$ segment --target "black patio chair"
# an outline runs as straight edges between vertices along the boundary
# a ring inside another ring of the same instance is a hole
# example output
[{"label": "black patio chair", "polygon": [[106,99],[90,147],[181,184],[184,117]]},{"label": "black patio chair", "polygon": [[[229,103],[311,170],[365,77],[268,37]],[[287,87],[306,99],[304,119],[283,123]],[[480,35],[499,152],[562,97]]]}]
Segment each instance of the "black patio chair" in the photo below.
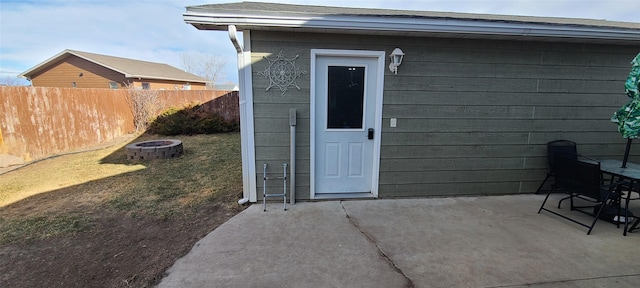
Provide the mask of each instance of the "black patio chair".
[{"label": "black patio chair", "polygon": [[[547,181],[555,175],[555,167],[554,163],[556,154],[564,154],[568,157],[577,159],[578,155],[577,152],[576,143],[572,141],[566,140],[556,140],[547,143],[547,157],[549,166],[549,170],[545,178],[536,191],[536,194],[539,194]],[[555,184],[552,183],[550,189],[554,189],[553,188]]]},{"label": "black patio chair", "polygon": [[[614,200],[615,203],[619,203],[620,192],[623,185],[628,185],[627,181],[620,181],[607,184],[603,184],[601,171],[599,162],[591,161],[588,162],[580,161],[575,157],[565,154],[556,154],[554,157],[554,171],[555,183],[548,192],[538,212],[546,211],[588,228],[587,236],[589,235],[607,204],[608,200]],[[568,196],[559,202],[558,207],[559,209],[561,201],[568,199],[570,200],[570,210],[575,210],[595,217],[591,223],[584,223],[568,216],[545,208],[545,205],[550,195],[557,190],[559,190],[568,194]],[[577,206],[573,201],[577,198],[591,203],[591,205],[585,206]]]}]

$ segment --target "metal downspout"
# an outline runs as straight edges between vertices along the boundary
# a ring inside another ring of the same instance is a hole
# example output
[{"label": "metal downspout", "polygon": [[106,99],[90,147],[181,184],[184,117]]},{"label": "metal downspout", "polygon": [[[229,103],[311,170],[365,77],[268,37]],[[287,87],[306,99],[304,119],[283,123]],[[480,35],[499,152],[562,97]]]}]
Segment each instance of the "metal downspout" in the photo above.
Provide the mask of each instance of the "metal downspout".
[{"label": "metal downspout", "polygon": [[295,172],[296,162],[296,140],[295,142],[296,134],[296,109],[291,107],[289,115],[290,127],[290,179],[290,204],[295,204],[295,194],[296,176]]},{"label": "metal downspout", "polygon": [[[239,85],[240,89],[239,94],[239,101],[241,117],[241,127],[243,122],[246,122],[246,118],[242,117],[246,110],[246,98],[244,90],[244,79],[243,75],[244,63],[243,47],[241,43],[239,43],[237,36],[237,30],[235,25],[228,25],[228,31],[229,37],[237,52],[237,59],[239,78]],[[246,144],[241,145],[242,160],[243,186],[243,199],[238,200],[238,204],[242,205],[249,202],[250,187],[247,163],[244,162],[248,159],[248,153]],[[241,128],[241,139],[246,139],[246,129]]]}]

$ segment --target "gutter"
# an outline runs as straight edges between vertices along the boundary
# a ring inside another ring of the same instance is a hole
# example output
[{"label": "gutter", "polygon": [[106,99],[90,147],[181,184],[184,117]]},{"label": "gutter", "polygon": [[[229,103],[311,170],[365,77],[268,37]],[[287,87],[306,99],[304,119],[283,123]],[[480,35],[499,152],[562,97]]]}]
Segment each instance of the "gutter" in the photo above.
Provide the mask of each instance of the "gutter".
[{"label": "gutter", "polygon": [[517,37],[539,37],[585,39],[596,39],[612,41],[640,41],[640,29],[610,26],[597,26],[557,23],[541,23],[506,21],[493,21],[477,19],[434,18],[386,17],[337,15],[309,16],[279,16],[233,13],[212,13],[188,11],[184,15],[184,21],[199,28],[219,30],[218,27],[225,27],[229,25],[237,25],[242,29],[281,29],[285,28],[319,30],[332,30],[368,32],[378,35],[382,34],[397,35],[397,33],[430,33],[460,35],[493,35]]},{"label": "gutter", "polygon": [[[236,50],[239,56],[242,52],[243,54],[243,49],[242,45],[237,38],[237,30],[235,26],[236,25],[229,25],[228,28],[229,37]],[[241,69],[240,64],[238,64],[239,67],[237,68]]]}]

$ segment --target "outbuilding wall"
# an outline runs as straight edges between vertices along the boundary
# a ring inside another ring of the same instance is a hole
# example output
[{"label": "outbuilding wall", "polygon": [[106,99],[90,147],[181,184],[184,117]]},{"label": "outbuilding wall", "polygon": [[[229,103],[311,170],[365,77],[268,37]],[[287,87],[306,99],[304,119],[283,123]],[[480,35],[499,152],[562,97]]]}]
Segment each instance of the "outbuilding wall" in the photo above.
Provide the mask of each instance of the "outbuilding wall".
[{"label": "outbuilding wall", "polygon": [[[609,119],[628,99],[624,93],[624,83],[630,70],[630,62],[640,50],[639,46],[629,46],[558,42],[376,36],[252,31],[251,35],[257,178],[262,179],[262,163],[269,163],[275,173],[281,172],[282,162],[289,162],[289,108],[296,108],[298,112],[297,139],[297,199],[309,199],[310,55],[310,49],[384,50],[387,55],[398,46],[407,54],[396,76],[385,69],[382,142],[379,181],[379,197],[391,197],[533,193],[547,173],[546,142],[564,138],[577,142],[579,153],[602,159],[622,159],[626,142]],[[289,59],[299,55],[295,63],[305,74],[296,80],[301,90],[291,87],[283,96],[277,86],[266,92],[270,79],[258,73],[267,69],[269,63],[263,56],[273,60],[280,51]],[[638,148],[632,147],[631,161],[639,160]],[[397,128],[390,127],[390,118],[397,118]]]}]

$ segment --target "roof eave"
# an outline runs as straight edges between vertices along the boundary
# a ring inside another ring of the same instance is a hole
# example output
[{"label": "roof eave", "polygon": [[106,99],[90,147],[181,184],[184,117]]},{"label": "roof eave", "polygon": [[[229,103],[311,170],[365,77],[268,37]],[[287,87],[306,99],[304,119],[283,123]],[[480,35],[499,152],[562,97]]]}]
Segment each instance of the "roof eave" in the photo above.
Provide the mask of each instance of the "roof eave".
[{"label": "roof eave", "polygon": [[72,55],[93,63],[122,74],[127,78],[129,78],[133,76],[125,72],[95,60],[84,56],[72,50],[66,49],[65,50],[44,61],[37,65],[22,73],[17,76],[25,79],[30,79],[29,76],[50,66],[56,63],[61,60],[68,55]]},{"label": "roof eave", "polygon": [[608,41],[640,42],[640,30],[622,28],[579,25],[494,21],[475,19],[423,18],[334,15],[312,16],[290,16],[292,17],[268,15],[217,13],[208,13],[188,11],[182,15],[185,22],[201,30],[226,30],[228,25],[235,25],[240,30],[256,27],[263,29],[281,29],[292,28],[318,30],[323,30],[371,32],[376,34],[387,33],[432,33],[450,35],[485,35],[502,36],[588,39],[596,39]]},{"label": "roof eave", "polygon": [[49,66],[53,63],[60,59],[62,59],[67,54],[71,52],[69,50],[65,50],[61,52],[42,62],[18,75],[17,77],[30,80],[30,75],[32,75],[37,72]]}]

